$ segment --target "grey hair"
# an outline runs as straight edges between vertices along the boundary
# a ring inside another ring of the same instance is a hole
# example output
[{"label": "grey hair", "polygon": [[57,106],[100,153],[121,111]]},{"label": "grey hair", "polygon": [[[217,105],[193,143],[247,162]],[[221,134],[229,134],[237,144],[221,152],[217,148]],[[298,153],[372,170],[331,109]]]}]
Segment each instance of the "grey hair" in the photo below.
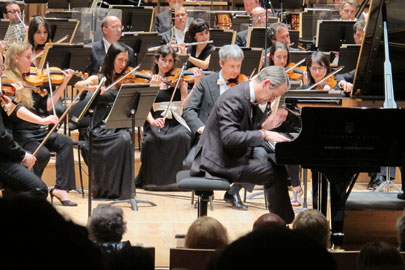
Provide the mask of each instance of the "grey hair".
[{"label": "grey hair", "polygon": [[341,4],[342,9],[344,5],[347,4],[353,5],[357,7],[358,5],[356,0],[343,0]]},{"label": "grey hair", "polygon": [[363,20],[358,20],[353,26],[353,30],[355,34],[357,30],[358,29],[363,30],[364,32],[365,28],[365,21]]},{"label": "grey hair", "polygon": [[244,54],[242,50],[239,46],[235,44],[230,44],[232,45],[224,45],[219,51],[219,58],[222,63],[229,59],[238,60],[243,60],[244,58]]},{"label": "grey hair", "polygon": [[270,81],[270,89],[273,89],[278,87],[283,84],[287,84],[287,90],[290,87],[289,80],[284,67],[274,66],[264,67],[255,77],[256,82],[261,82],[267,79],[271,80]]}]

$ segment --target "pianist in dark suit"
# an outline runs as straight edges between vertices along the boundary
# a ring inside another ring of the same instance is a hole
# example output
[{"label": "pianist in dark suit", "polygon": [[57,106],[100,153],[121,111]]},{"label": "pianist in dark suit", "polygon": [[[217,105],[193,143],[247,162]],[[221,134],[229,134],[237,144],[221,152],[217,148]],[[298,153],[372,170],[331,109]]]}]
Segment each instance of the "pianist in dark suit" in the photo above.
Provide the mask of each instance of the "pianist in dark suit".
[{"label": "pianist in dark suit", "polygon": [[270,155],[253,157],[254,148],[262,145],[264,140],[270,140],[278,142],[289,140],[283,136],[270,130],[278,126],[286,119],[287,111],[281,109],[269,116],[262,125],[262,129],[258,130],[253,120],[259,104],[271,102],[277,97],[285,93],[288,83],[284,68],[273,66],[264,68],[252,81],[242,83],[221,95],[217,100],[208,119],[203,133],[196,149],[196,158],[192,164],[191,175],[197,175],[209,178],[222,177],[232,182],[250,183],[264,185],[269,205],[270,212],[275,213],[285,220],[287,224],[293,222],[294,214],[290,201],[287,185],[287,173],[284,166],[279,166],[274,163]]},{"label": "pianist in dark suit", "polygon": [[[121,21],[118,17],[114,16],[107,16],[102,20],[101,26],[103,34],[103,39],[96,41],[92,44],[92,52],[86,71],[91,75],[95,75],[99,73],[105,57],[107,51],[111,44],[116,42],[120,39],[122,31],[122,25]],[[129,66],[134,66],[135,62],[133,49],[126,45],[129,51]]]},{"label": "pianist in dark suit", "polygon": [[163,33],[170,30],[170,29],[172,25],[172,18],[171,9],[183,6],[184,2],[184,0],[168,0],[169,8],[170,6],[169,10],[161,12],[155,16],[154,21],[154,31],[159,33]]},{"label": "pianist in dark suit", "polygon": [[[252,26],[255,27],[265,27],[265,20],[266,18],[265,9],[259,6],[255,8],[254,8],[251,13],[252,21]],[[247,40],[248,30],[243,30],[245,31],[242,31],[237,34],[235,44],[236,44],[241,47],[246,47]]]}]

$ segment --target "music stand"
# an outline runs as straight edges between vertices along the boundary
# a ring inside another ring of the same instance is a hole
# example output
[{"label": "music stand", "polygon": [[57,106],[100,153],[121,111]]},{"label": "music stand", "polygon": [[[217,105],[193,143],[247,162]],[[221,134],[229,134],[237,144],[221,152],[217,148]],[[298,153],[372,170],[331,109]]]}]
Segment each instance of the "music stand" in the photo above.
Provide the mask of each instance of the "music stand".
[{"label": "music stand", "polygon": [[344,44],[340,47],[339,52],[339,57],[338,66],[344,66],[344,68],[339,72],[341,73],[345,73],[354,70],[356,67],[357,61],[359,56],[360,46],[361,45],[351,44]]},{"label": "music stand", "polygon": [[316,47],[321,51],[338,51],[342,44],[355,44],[353,36],[353,26],[355,21],[330,20],[329,20],[318,20],[316,35]]},{"label": "music stand", "polygon": [[50,30],[50,36],[51,40],[56,41],[64,37],[64,36],[68,35],[68,40],[65,42],[70,43],[73,41],[79,24],[79,21],[75,19],[57,18],[45,18],[49,26]]},{"label": "music stand", "polygon": [[77,15],[76,17],[79,17],[80,13],[79,11],[47,11],[45,15],[46,18],[61,18],[70,19],[74,19],[74,16]]},{"label": "music stand", "polygon": [[10,20],[6,19],[1,19],[0,22],[0,40],[4,40],[4,38],[10,24]]},{"label": "music stand", "polygon": [[246,24],[244,25],[249,25],[250,21],[250,16],[248,15],[238,15],[240,14],[236,15],[232,18],[232,29],[237,32],[238,32],[242,31],[241,26],[241,25]]},{"label": "music stand", "polygon": [[305,58],[306,60],[312,53],[312,51],[290,51],[289,54],[289,62],[294,63],[296,63],[300,61]]},{"label": "music stand", "polygon": [[210,29],[210,39],[213,40],[213,45],[217,47],[221,47],[225,45],[232,44],[234,44],[236,36],[236,32],[232,30],[212,29]]},{"label": "music stand", "polygon": [[149,47],[152,47],[157,46],[161,44],[162,37],[156,32],[126,32],[128,33],[123,33],[119,41],[124,43],[133,49],[136,56],[136,65],[142,62],[142,61],[146,54]]},{"label": "music stand", "polygon": [[266,33],[266,31],[265,27],[249,27],[248,30],[246,45],[247,48],[265,48],[265,41],[263,37],[267,36],[267,44],[270,45],[271,41]]},{"label": "music stand", "polygon": [[271,2],[273,6],[274,9],[300,9],[302,5],[303,0],[272,0]]},{"label": "music stand", "polygon": [[[244,75],[250,76],[253,70],[255,69],[255,73],[258,73],[262,67],[261,59],[263,56],[264,50],[260,48],[241,48],[244,54],[244,60],[241,69],[241,74],[246,74]],[[209,65],[208,70],[217,72],[221,70],[221,68],[219,65],[219,49],[221,48],[216,47],[214,51],[212,52]]]},{"label": "music stand", "polygon": [[138,31],[151,32],[153,25],[154,11],[153,7],[138,7],[131,5],[109,5],[109,8],[121,9],[122,13],[122,17],[121,22],[124,27],[124,31]]},{"label": "music stand", "polygon": [[[105,120],[106,124],[106,128],[110,129],[115,128],[131,128],[132,143],[134,154],[134,161],[135,159],[135,126],[143,126],[149,113],[153,103],[159,90],[159,87],[150,87],[149,84],[123,84],[120,88],[111,110],[109,114]],[[136,200],[136,191],[135,184],[133,181],[135,197],[127,200],[116,200],[110,204],[125,203],[123,202],[130,203],[132,210],[137,211],[138,209],[137,203],[146,203],[156,207],[156,204],[152,202],[143,200]]]},{"label": "music stand", "polygon": [[90,5],[90,1],[88,0],[48,0],[48,9],[67,9],[79,7],[89,7]]}]

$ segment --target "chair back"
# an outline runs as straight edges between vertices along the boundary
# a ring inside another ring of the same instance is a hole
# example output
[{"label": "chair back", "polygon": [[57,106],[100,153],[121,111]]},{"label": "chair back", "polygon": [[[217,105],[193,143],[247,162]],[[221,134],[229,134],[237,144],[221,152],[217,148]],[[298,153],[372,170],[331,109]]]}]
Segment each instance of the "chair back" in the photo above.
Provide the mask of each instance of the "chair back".
[{"label": "chair back", "polygon": [[169,269],[179,269],[177,268],[192,270],[206,270],[207,266],[211,259],[216,254],[216,250],[212,249],[200,249],[178,248],[170,248],[170,264]]}]

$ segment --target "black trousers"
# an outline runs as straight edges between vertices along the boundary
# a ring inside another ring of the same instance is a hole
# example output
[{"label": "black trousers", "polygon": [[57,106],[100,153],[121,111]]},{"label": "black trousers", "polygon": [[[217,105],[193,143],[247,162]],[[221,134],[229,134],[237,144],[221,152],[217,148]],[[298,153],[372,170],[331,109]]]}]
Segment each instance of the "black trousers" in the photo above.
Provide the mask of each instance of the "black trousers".
[{"label": "black trousers", "polygon": [[[48,190],[46,184],[36,175],[34,173],[18,163],[12,162],[0,162],[0,181],[5,189],[14,193],[22,193],[29,196],[29,197],[41,199],[46,199]],[[3,194],[4,196],[9,192],[4,192]]]},{"label": "black trousers", "polygon": [[[38,176],[41,177],[45,168],[49,162],[50,156],[50,152],[56,152],[56,181],[55,188],[60,189],[67,190],[71,190],[76,188],[76,184],[74,166],[73,147],[73,143],[70,137],[62,134],[53,133],[50,138],[40,150],[36,156],[37,160],[33,168],[34,173]],[[35,151],[40,144],[40,142],[36,140],[28,140],[22,144],[23,148],[32,153]]]}]

